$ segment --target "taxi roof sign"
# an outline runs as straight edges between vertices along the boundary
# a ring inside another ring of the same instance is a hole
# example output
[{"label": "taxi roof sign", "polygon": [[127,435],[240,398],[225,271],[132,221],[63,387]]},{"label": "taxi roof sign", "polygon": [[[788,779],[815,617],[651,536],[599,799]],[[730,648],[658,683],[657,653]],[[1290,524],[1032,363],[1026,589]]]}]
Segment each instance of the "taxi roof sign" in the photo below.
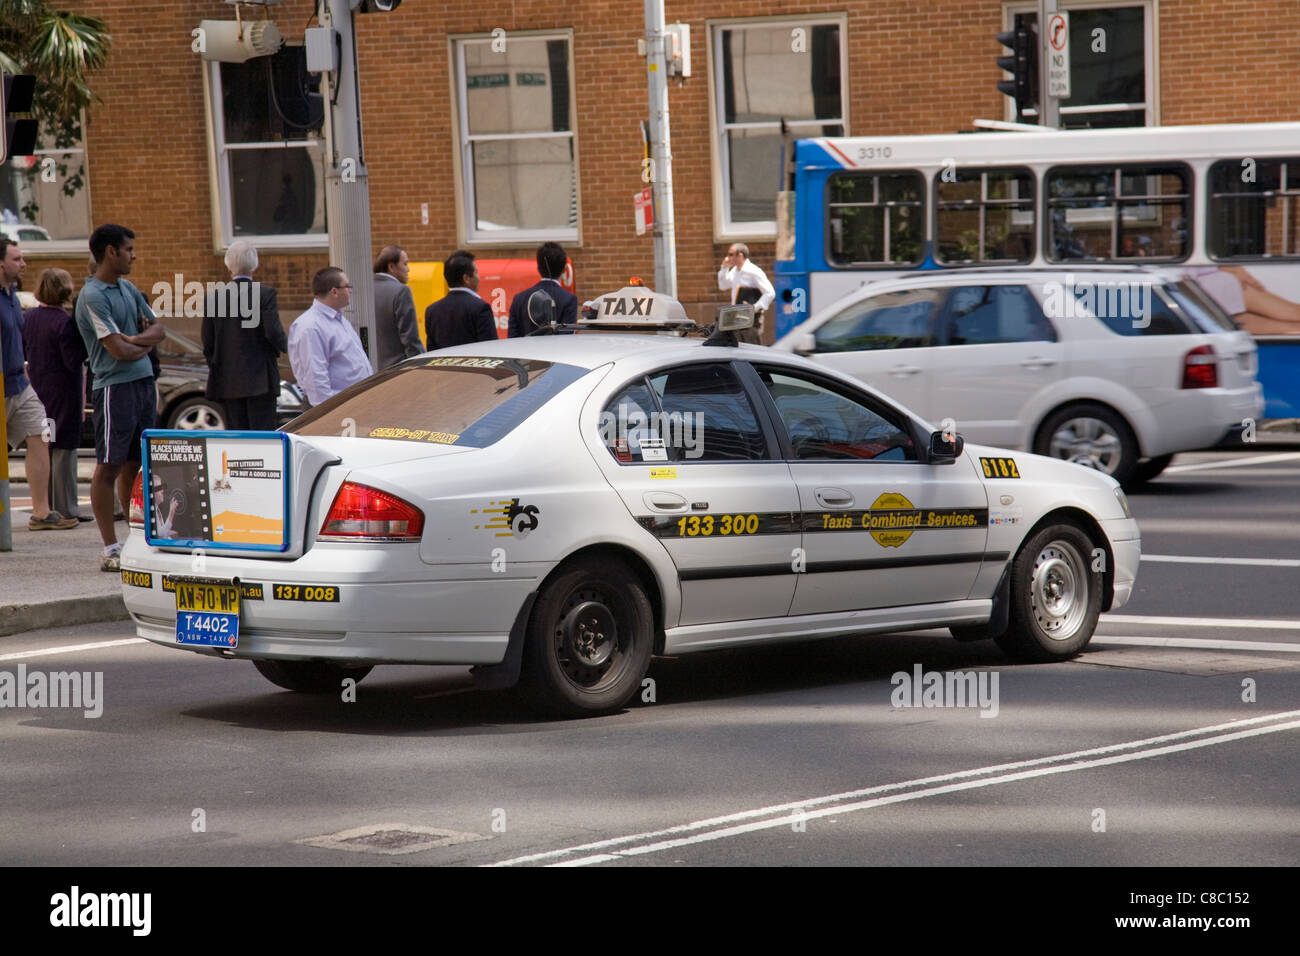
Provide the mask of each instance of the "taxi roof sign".
[{"label": "taxi roof sign", "polygon": [[655,292],[643,286],[627,286],[615,292],[597,297],[586,304],[594,309],[594,315],[585,308],[577,323],[579,327],[596,328],[607,327],[630,328],[695,328],[695,322],[688,317],[682,305],[673,297]]}]

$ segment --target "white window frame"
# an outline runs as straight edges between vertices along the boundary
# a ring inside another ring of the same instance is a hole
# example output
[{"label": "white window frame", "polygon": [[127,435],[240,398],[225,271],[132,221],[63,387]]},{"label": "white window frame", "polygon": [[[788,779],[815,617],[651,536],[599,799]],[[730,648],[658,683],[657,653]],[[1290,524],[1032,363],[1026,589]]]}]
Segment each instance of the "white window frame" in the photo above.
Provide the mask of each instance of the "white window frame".
[{"label": "white window frame", "polygon": [[842,136],[851,136],[849,112],[849,62],[847,48],[847,14],[810,14],[804,17],[753,17],[706,20],[708,48],[709,118],[711,137],[711,172],[713,196],[713,229],[715,242],[754,241],[774,240],[778,234],[775,216],[776,189],[773,193],[773,219],[733,221],[730,216],[729,146],[727,136],[729,129],[760,129],[769,127],[779,130],[779,122],[725,124],[724,84],[718,73],[722,64],[721,46],[723,30],[746,26],[804,28],[833,24],[839,27],[841,117],[816,121],[800,122],[799,126],[837,123],[843,127]]},{"label": "white window frame", "polygon": [[[577,107],[578,91],[574,57],[574,31],[570,28],[532,31],[510,31],[505,42],[517,39],[542,40],[564,40],[567,45],[567,66],[569,74],[569,130],[563,131],[470,134],[468,128],[467,83],[461,49],[468,42],[490,42],[495,39],[491,33],[458,34],[448,36],[450,80],[453,91],[453,162],[455,176],[457,231],[460,244],[467,248],[512,247],[550,241],[561,242],[574,247],[581,247],[582,220],[579,147],[577,133]],[[474,206],[474,175],[472,149],[474,142],[484,140],[556,139],[566,136],[571,140],[574,168],[575,225],[534,229],[478,230]]]},{"label": "white window frame", "polygon": [[[79,146],[63,148],[37,148],[33,152],[38,168],[44,156],[70,156],[80,154],[84,181],[83,188],[86,198],[90,228],[94,228],[93,206],[91,206],[89,157],[86,142],[86,118],[83,110],[80,120],[81,134]],[[83,238],[44,241],[34,244],[20,242],[23,255],[28,258],[55,257],[63,258],[71,254],[87,254],[89,234]],[[24,225],[33,225],[43,227],[40,223],[21,223],[20,227]],[[13,157],[8,157],[3,164],[7,167]]]},{"label": "white window frame", "polygon": [[[1062,2],[1058,2],[1058,11],[1065,13],[1088,9],[1127,7],[1143,7],[1145,102],[1072,107],[1067,99],[1060,101],[1060,113],[1062,117],[1082,113],[1117,112],[1140,109],[1145,110],[1146,126],[1159,126],[1159,121],[1158,42],[1159,0],[1080,0],[1076,2]],[[1003,7],[1003,30],[1013,30],[1015,14],[1037,13],[1038,5],[1030,3],[1010,3]],[[1016,104],[1012,98],[1004,96],[1004,118],[1014,122],[1017,118]],[[1011,74],[1003,72],[1003,78],[1010,79]]]},{"label": "white window frame", "polygon": [[[326,132],[328,128],[328,116],[323,127],[321,136],[292,140],[229,144],[225,141],[224,114],[217,116],[223,96],[219,61],[205,61],[204,80],[205,113],[207,122],[213,241],[215,251],[224,252],[236,238],[253,241],[260,249],[282,251],[315,251],[329,248],[328,221],[326,231],[321,233],[253,235],[244,233],[237,237],[233,234],[233,212],[230,170],[227,153],[242,149],[289,148],[317,149],[328,160]],[[322,162],[318,168],[327,170],[327,163]]]}]

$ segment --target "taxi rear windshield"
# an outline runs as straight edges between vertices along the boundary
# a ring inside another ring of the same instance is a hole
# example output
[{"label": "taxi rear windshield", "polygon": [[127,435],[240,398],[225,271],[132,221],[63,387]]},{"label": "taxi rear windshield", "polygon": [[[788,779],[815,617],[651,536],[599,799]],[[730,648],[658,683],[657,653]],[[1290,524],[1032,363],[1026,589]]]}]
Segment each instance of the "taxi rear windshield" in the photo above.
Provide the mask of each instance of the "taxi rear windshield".
[{"label": "taxi rear windshield", "polygon": [[390,439],[481,448],[492,444],[513,430],[560,391],[590,370],[572,365],[531,360],[462,356],[448,356],[413,360],[381,372],[348,389],[298,417],[284,430],[306,436],[339,436]]}]

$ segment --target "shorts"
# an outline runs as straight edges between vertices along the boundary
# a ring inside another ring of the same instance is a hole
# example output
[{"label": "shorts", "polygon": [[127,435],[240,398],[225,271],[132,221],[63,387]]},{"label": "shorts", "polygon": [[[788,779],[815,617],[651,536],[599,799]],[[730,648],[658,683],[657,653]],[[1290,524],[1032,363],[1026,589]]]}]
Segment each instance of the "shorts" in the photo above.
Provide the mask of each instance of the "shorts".
[{"label": "shorts", "polygon": [[106,386],[93,392],[94,415],[93,420],[97,463],[105,464],[123,464],[129,461],[140,462],[142,431],[155,425],[157,396],[154,380],[150,377]]},{"label": "shorts", "polygon": [[11,448],[18,449],[29,437],[46,435],[52,440],[53,422],[47,416],[45,408],[33,388],[29,384],[23,391],[14,396],[5,398],[5,407],[7,442]]}]

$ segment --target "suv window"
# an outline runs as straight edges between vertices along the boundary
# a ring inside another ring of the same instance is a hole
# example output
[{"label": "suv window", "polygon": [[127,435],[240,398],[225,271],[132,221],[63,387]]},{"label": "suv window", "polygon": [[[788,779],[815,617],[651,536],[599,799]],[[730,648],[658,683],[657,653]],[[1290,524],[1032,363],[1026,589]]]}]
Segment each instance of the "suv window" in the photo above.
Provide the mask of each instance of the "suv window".
[{"label": "suv window", "polygon": [[[1191,330],[1183,319],[1174,311],[1159,285],[1139,279],[1127,292],[1124,288],[1129,283],[1115,283],[1120,287],[1118,293],[1098,290],[1092,312],[1108,329],[1119,335],[1129,337],[1178,334],[1188,334]],[[1087,312],[1087,308],[1080,305],[1080,311]]]},{"label": "suv window", "polygon": [[991,285],[987,286],[961,286],[953,289],[946,305],[940,325],[940,338],[943,345],[964,345],[1040,341],[1057,341],[1057,334],[1036,299],[1024,285]]},{"label": "suv window", "polygon": [[802,460],[825,460],[832,459],[908,461],[917,460],[915,443],[910,433],[860,401],[848,397],[813,380],[785,370],[758,368],[759,373],[774,401],[791,442],[794,458]]},{"label": "suv window", "polygon": [[587,374],[589,369],[543,361],[457,355],[415,359],[381,372],[336,395],[300,416],[284,430],[304,435],[340,436],[345,424],[355,437],[391,439],[482,448],[492,444],[513,430],[568,385]]},{"label": "suv window", "polygon": [[659,399],[662,416],[660,423],[672,460],[722,461],[727,460],[762,460],[768,458],[766,443],[754,409],[734,370],[728,364],[693,364],[670,369],[652,376],[650,381]]},{"label": "suv window", "polygon": [[925,347],[934,345],[933,322],[937,307],[943,300],[944,292],[936,289],[918,289],[886,293],[868,298],[852,305],[819,327],[814,334],[817,352],[832,352]]}]

